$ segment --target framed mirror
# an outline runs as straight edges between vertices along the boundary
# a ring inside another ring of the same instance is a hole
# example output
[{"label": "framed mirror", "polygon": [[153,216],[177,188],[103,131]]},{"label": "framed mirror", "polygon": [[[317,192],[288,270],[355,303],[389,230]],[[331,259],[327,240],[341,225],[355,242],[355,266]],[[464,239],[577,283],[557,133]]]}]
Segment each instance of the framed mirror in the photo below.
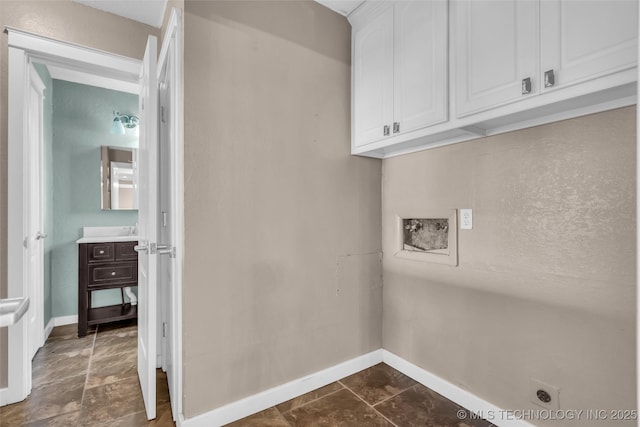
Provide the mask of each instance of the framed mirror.
[{"label": "framed mirror", "polygon": [[138,210],[138,197],[137,174],[135,168],[137,156],[137,148],[120,147],[100,146],[101,158],[101,162],[100,166],[101,174],[101,210]]}]

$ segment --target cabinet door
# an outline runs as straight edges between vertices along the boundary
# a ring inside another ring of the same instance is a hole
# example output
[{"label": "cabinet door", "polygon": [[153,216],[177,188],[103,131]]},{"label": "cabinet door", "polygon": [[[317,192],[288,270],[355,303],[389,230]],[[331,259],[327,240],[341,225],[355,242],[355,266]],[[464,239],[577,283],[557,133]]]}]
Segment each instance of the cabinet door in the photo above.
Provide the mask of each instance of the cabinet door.
[{"label": "cabinet door", "polygon": [[553,70],[555,83],[552,87],[568,85],[634,67],[637,61],[638,17],[638,0],[600,0],[586,1],[564,0],[546,0],[541,2],[541,72],[543,77],[545,71]]},{"label": "cabinet door", "polygon": [[402,133],[422,128],[445,121],[447,117],[447,98],[448,94],[447,81],[447,32],[448,27],[447,2],[442,0],[428,1],[398,2],[394,4],[394,120],[393,133]]},{"label": "cabinet door", "polygon": [[353,84],[354,88],[354,134],[355,146],[360,146],[386,138],[384,127],[392,125],[393,119],[393,11],[391,3],[386,3],[378,12],[376,16],[354,32]]},{"label": "cabinet door", "polygon": [[[453,48],[455,52],[456,110],[459,117],[519,100],[539,91],[538,82],[539,33],[538,28],[539,2],[534,0],[459,0],[451,3],[454,21]],[[523,94],[523,81],[527,77],[531,81],[531,94]]]}]

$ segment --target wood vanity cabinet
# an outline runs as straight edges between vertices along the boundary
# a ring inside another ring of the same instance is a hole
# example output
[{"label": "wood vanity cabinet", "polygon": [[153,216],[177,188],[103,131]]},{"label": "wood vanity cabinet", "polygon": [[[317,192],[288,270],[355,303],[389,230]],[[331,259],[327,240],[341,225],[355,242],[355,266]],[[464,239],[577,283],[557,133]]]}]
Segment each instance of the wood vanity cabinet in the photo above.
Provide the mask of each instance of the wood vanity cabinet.
[{"label": "wood vanity cabinet", "polygon": [[78,314],[78,337],[86,336],[88,326],[128,319],[137,318],[137,306],[126,303],[119,304],[110,306],[91,308],[91,293],[98,290],[113,289],[120,289],[122,296],[123,288],[137,286],[138,280],[138,256],[134,248],[136,241],[118,242],[80,243],[79,248]]}]

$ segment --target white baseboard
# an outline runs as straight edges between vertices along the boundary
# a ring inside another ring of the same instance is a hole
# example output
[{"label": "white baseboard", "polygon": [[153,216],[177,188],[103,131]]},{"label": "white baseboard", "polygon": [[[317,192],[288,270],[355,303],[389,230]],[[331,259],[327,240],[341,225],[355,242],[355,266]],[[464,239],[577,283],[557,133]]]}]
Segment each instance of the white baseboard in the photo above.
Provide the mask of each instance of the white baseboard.
[{"label": "white baseboard", "polygon": [[9,395],[9,391],[8,387],[4,387],[6,388],[0,388],[0,406],[4,406],[8,404],[9,398],[8,393]]},{"label": "white baseboard", "polygon": [[409,362],[386,350],[382,350],[383,358],[383,362],[406,375],[425,386],[474,413],[481,416],[497,426],[502,427],[532,427],[534,426],[523,420],[514,419],[512,414],[451,383]]},{"label": "white baseboard", "polygon": [[181,413],[177,418],[177,427],[201,427],[222,426],[329,384],[350,375],[377,364],[383,362],[443,396],[490,421],[498,427],[535,427],[525,421],[514,419],[512,414],[449,382],[417,366],[384,349],[380,349],[307,376],[270,389],[246,398],[231,403],[195,417],[186,419]]},{"label": "white baseboard", "polygon": [[46,342],[52,331],[55,326],[55,318],[51,318],[46,326],[44,330],[42,346]]},{"label": "white baseboard", "polygon": [[177,423],[179,427],[203,427],[222,426],[291,399],[329,384],[345,377],[382,362],[382,350],[377,350],[307,376],[303,377],[243,399],[231,403],[196,417],[185,419],[181,413]]},{"label": "white baseboard", "polygon": [[54,326],[62,326],[71,324],[78,323],[78,315],[69,315],[67,316],[61,316],[53,318],[54,322]]}]

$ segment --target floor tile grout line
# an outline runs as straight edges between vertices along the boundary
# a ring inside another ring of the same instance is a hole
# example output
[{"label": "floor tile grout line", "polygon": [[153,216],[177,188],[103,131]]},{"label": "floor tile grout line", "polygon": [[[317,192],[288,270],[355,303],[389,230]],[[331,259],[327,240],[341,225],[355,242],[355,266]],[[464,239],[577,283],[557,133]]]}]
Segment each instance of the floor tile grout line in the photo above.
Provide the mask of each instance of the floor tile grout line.
[{"label": "floor tile grout line", "polygon": [[374,405],[378,405],[396,397],[397,396],[414,387],[420,383],[415,382],[417,383],[411,386],[404,389],[403,389],[397,393],[378,402]]},{"label": "floor tile grout line", "polygon": [[93,342],[91,347],[91,351],[89,357],[89,362],[87,368],[85,382],[82,395],[80,406],[80,412],[78,418],[77,426],[80,426],[81,422],[81,416],[84,403],[85,394],[86,394],[90,371],[93,357],[93,353],[95,348],[95,344],[97,337],[99,326],[100,325],[96,325],[96,329],[93,338]]},{"label": "floor tile grout line", "polygon": [[383,414],[377,410],[374,406],[370,404],[361,397],[351,389],[339,380],[338,382],[343,385],[343,387],[349,391],[360,400],[366,404],[369,407],[377,414],[379,415],[393,426],[398,427],[397,425],[390,420]]},{"label": "floor tile grout line", "polygon": [[[284,416],[285,414],[297,409],[304,407],[312,403],[329,396],[338,392],[344,389],[345,388],[343,384],[338,381],[335,382],[338,383],[343,387],[339,389],[312,400],[302,405],[294,407],[284,412],[280,411],[277,407],[279,405],[274,405],[274,406],[279,413]],[[298,396],[297,396],[292,399],[303,396],[305,394]]]}]

